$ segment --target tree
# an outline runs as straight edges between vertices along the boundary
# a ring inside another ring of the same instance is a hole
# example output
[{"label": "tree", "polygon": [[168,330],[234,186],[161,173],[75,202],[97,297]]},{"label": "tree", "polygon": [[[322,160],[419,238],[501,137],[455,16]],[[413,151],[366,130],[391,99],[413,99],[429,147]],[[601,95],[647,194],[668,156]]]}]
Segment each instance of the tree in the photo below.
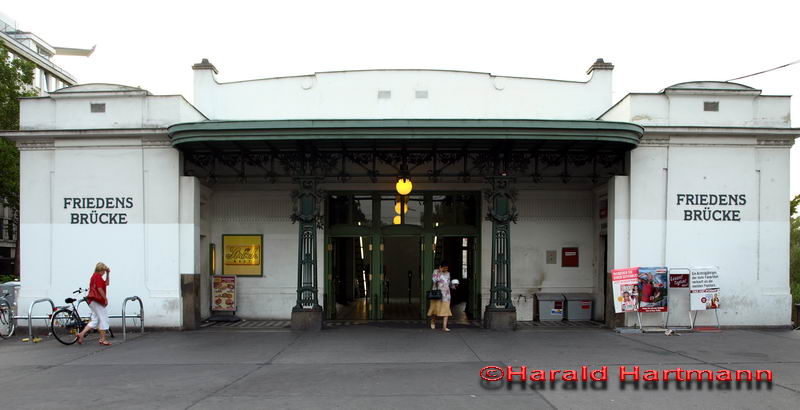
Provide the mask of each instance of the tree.
[{"label": "tree", "polygon": [[[19,130],[19,98],[36,95],[31,86],[33,82],[35,65],[31,62],[18,57],[12,58],[11,54],[2,41],[0,41],[0,130]],[[14,143],[9,141],[4,138],[0,138],[0,203],[11,208],[13,215],[13,231],[17,233],[15,273],[15,277],[19,277],[19,199],[19,153]]]}]

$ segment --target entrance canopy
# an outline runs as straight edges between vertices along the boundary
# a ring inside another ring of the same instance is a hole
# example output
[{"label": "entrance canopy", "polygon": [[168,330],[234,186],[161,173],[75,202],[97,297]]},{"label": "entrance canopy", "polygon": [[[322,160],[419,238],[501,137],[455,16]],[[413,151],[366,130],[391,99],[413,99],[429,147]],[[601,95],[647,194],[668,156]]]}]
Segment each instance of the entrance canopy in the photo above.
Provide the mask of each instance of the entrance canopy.
[{"label": "entrance canopy", "polygon": [[597,121],[511,120],[287,120],[283,121],[210,121],[178,124],[168,127],[172,145],[184,153],[184,167],[186,174],[203,178],[208,182],[275,182],[286,179],[311,176],[347,181],[353,178],[367,178],[373,181],[402,175],[432,180],[467,181],[473,178],[504,175],[540,182],[551,179],[567,182],[575,178],[590,179],[594,184],[615,174],[624,174],[624,155],[639,144],[644,129],[632,123]]}]

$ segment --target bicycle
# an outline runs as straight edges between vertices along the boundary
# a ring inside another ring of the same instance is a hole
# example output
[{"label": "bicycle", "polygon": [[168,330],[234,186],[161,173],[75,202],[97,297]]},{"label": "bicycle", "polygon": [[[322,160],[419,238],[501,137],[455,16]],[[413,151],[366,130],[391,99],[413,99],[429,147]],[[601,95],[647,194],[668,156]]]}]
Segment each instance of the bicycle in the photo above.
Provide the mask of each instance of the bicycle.
[{"label": "bicycle", "polygon": [[[88,303],[85,298],[77,299],[69,297],[64,300],[69,305],[60,307],[52,314],[50,328],[52,335],[61,343],[67,345],[74,344],[77,340],[77,336],[90,320],[81,317],[76,306],[75,301]],[[88,289],[78,288],[73,294],[81,294]],[[113,338],[113,332],[109,329],[109,336]]]},{"label": "bicycle", "polygon": [[15,329],[16,321],[13,316],[13,312],[11,306],[5,297],[0,297],[0,338],[5,339],[10,338],[13,334]]}]

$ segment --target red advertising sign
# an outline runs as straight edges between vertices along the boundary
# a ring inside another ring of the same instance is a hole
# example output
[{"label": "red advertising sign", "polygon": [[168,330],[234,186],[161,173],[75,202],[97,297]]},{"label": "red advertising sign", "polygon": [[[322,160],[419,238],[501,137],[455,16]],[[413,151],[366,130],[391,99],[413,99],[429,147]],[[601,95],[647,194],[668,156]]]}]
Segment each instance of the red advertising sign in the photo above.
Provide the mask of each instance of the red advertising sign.
[{"label": "red advertising sign", "polygon": [[669,288],[689,288],[689,273],[685,274],[669,274]]}]

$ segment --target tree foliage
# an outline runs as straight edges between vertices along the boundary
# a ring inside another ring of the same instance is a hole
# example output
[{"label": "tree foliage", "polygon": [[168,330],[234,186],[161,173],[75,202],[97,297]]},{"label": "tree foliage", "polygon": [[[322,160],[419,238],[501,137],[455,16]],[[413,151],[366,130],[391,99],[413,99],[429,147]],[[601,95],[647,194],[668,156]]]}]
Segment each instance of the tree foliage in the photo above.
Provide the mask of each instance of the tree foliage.
[{"label": "tree foliage", "polygon": [[[31,62],[20,58],[11,58],[11,53],[0,40],[0,130],[19,130],[19,97],[36,95],[31,86],[33,81],[35,65]],[[0,200],[9,206],[16,212],[19,208],[19,154],[13,142],[0,137]]]}]

